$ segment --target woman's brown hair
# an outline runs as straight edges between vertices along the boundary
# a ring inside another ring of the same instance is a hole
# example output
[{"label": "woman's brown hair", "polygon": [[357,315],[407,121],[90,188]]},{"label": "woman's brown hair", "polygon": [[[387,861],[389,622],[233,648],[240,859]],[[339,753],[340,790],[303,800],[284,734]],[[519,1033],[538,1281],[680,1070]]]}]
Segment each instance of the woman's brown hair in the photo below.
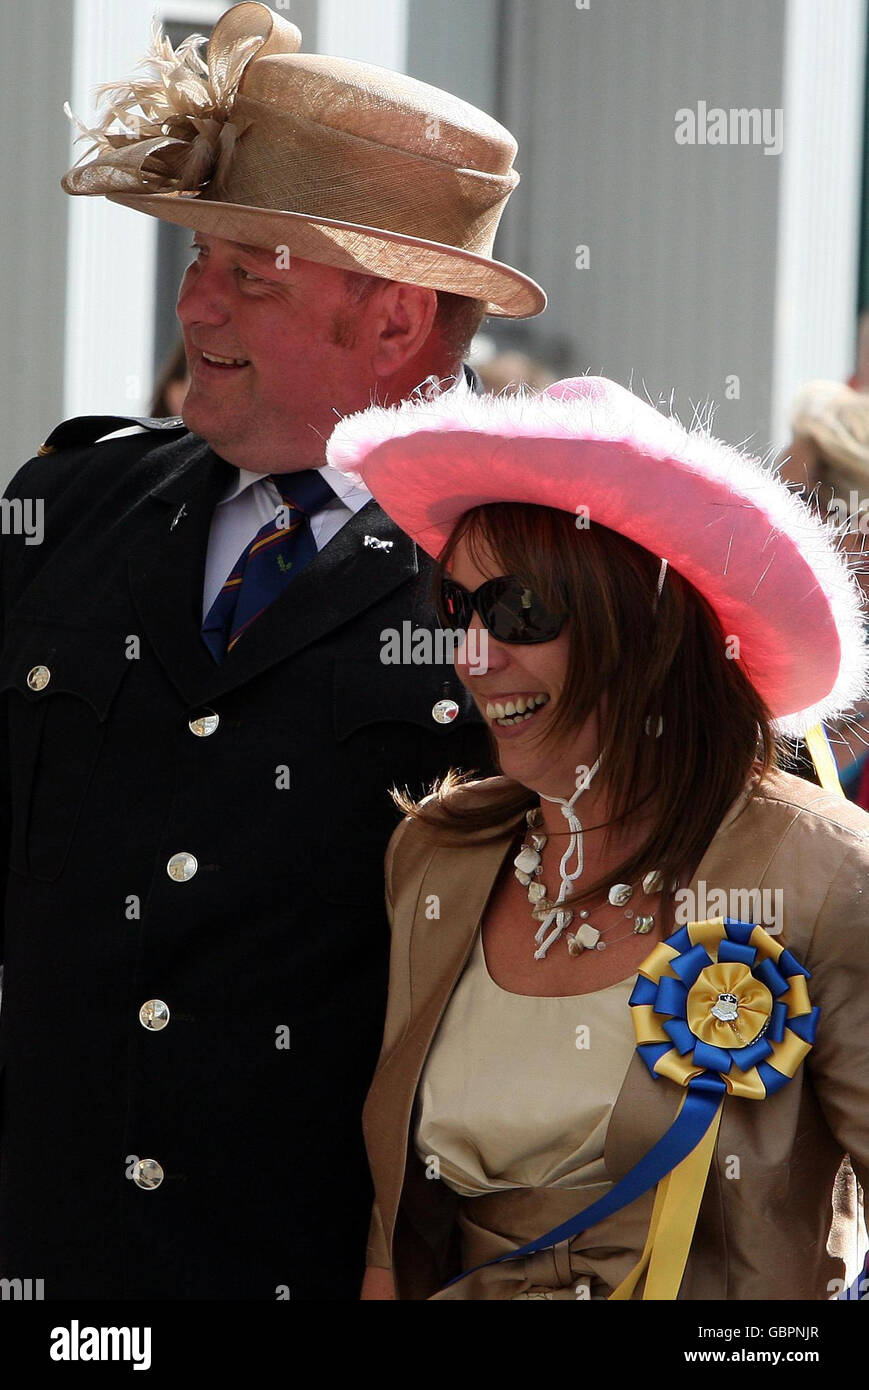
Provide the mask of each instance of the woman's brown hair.
[{"label": "woman's brown hair", "polygon": [[[463,514],[434,568],[434,594],[462,537],[482,571],[517,575],[553,611],[563,611],[570,641],[566,681],[551,721],[541,732],[541,741],[577,733],[596,710],[599,716],[600,746],[606,750],[598,777],[606,782],[614,825],[640,810],[650,817],[650,831],[639,849],[606,877],[631,882],[652,869],[660,869],[666,883],[699,863],[726,812],[745,787],[753,769],[762,774],[779,764],[769,711],[739,661],[737,634],[725,634],[713,609],[690,583],[670,567],[658,598],[660,559],[633,541],[604,526],[556,509],[504,501],[481,506]],[[423,806],[394,789],[395,805],[452,844],[479,842],[481,832],[503,829],[538,803],[538,795],[512,780],[483,804],[452,794],[473,779],[452,770],[434,787],[434,799]],[[604,886],[598,881],[565,901],[581,901]]]}]

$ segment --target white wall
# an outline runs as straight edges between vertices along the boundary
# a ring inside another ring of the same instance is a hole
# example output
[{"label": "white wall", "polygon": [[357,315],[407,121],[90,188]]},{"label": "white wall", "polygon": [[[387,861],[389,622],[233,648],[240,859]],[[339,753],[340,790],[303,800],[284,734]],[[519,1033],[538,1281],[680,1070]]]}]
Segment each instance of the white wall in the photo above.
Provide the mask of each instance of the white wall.
[{"label": "white wall", "polygon": [[480,107],[497,118],[502,96],[499,85],[500,29],[499,24],[500,0],[475,0],[469,4],[454,0],[443,0],[437,5],[428,0],[408,0],[407,42],[408,46],[407,72],[418,79],[448,88],[454,94]]},{"label": "white wall", "polygon": [[405,72],[407,53],[407,0],[318,0],[317,52],[365,61]]},{"label": "white wall", "polygon": [[[598,371],[674,399],[684,418],[709,399],[717,405],[716,430],[734,443],[748,437],[759,451],[787,440],[787,408],[799,384],[813,374],[847,378],[854,364],[867,0],[761,0],[739,5],[692,0],[590,0],[586,10],[555,0],[505,0],[508,24],[504,119],[519,138],[522,183],[506,215],[498,253],[540,279],[551,295],[550,309],[529,326],[529,344],[563,371]],[[674,139],[676,110],[716,107],[782,110],[783,145],[777,156],[752,145],[678,145]],[[589,269],[576,269],[576,247],[588,245]]]},{"label": "white wall", "polygon": [[[530,325],[531,343],[544,355],[556,354],[559,371],[598,371],[657,397],[676,388],[676,406],[687,417],[693,403],[720,402],[716,427],[731,441],[754,433],[761,445],[769,431],[775,293],[778,194],[781,159],[756,146],[679,145],[675,140],[676,112],[705,100],[709,107],[782,107],[784,0],[762,0],[739,6],[671,0],[639,5],[633,0],[591,0],[587,11],[553,0],[508,0],[507,123],[519,137],[521,182],[513,218],[508,207],[501,252],[542,282],[552,296],[548,312]],[[739,399],[725,400],[727,377],[738,377]],[[589,268],[576,268],[579,246],[588,246]]]},{"label": "white wall", "polygon": [[0,221],[0,332],[2,336],[3,383],[0,392],[0,484],[4,484],[35,450],[62,414],[64,357],[64,304],[66,273],[66,208],[58,182],[67,165],[67,131],[60,104],[69,87],[73,8],[56,0],[28,0],[28,5],[3,6],[0,16],[0,173],[3,190],[3,215]]}]

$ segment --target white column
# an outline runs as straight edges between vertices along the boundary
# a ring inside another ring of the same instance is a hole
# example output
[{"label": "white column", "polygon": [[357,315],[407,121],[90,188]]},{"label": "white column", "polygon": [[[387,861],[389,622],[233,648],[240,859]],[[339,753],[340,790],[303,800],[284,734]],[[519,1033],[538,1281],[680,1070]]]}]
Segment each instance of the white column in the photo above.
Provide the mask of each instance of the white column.
[{"label": "white column", "polygon": [[[155,270],[157,220],[110,203],[103,198],[68,198],[68,231],[64,407],[65,415],[85,413],[146,413],[152,389]],[[151,18],[185,23],[191,32],[215,22],[226,6],[221,0],[111,0],[75,0],[70,106],[88,124],[93,123],[95,86],[130,74],[149,46]],[[84,145],[73,145],[74,130],[70,129],[70,164],[81,155]]]},{"label": "white column", "polygon": [[408,0],[318,0],[317,52],[361,60],[404,72],[407,59],[407,20]]},{"label": "white column", "polygon": [[847,380],[854,369],[862,174],[864,85],[866,53],[866,0],[838,0],[835,6],[817,4],[817,0],[787,0],[784,63],[784,137],[780,176],[771,437],[779,447],[789,441],[788,410],[798,386],[813,377]]},{"label": "white column", "polygon": [[[157,0],[151,6],[164,24],[175,22],[186,25],[190,33],[196,32],[196,25],[208,28],[214,25],[232,0]],[[274,3],[271,8],[280,8],[280,4]]]},{"label": "white column", "polygon": [[[70,197],[69,204],[67,323],[65,362],[65,415],[108,412],[145,414],[152,383],[153,330],[156,236],[156,220],[96,197]],[[152,0],[77,0],[74,30],[71,108],[89,125],[94,111],[93,90],[99,83],[128,76],[149,45]],[[83,145],[73,146],[71,130],[70,163],[82,153]]]}]

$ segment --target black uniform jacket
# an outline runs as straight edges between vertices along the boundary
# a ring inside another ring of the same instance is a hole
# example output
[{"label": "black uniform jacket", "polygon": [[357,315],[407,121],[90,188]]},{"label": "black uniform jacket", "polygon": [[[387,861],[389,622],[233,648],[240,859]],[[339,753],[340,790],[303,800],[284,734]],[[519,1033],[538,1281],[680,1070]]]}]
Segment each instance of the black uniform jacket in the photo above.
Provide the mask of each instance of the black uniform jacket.
[{"label": "black uniform jacket", "polygon": [[[352,1299],[358,1297],[371,1195],[359,1119],[382,1033],[388,941],[382,874],[384,848],[399,818],[386,788],[407,784],[415,794],[450,765],[490,769],[486,731],[448,664],[383,664],[383,633],[436,625],[429,598],[431,562],[371,501],[353,516],[218,666],[200,638],[203,568],[210,518],[235,472],[201,440],[179,429],[63,448],[22,467],[6,495],[44,500],[45,540],[3,536],[0,695],[4,723],[3,837],[8,846],[0,1030],[0,1275],[45,1280],[45,1298]],[[436,723],[431,709],[445,693],[460,706],[452,723]],[[219,716],[213,732],[195,720],[207,712]]]}]

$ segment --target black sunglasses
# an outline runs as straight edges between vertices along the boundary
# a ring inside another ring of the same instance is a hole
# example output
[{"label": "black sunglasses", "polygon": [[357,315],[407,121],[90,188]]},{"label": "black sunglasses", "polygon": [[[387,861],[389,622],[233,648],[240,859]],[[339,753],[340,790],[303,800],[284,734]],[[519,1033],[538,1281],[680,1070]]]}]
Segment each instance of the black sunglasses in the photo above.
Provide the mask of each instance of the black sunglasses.
[{"label": "black sunglasses", "polygon": [[491,635],[498,641],[507,644],[531,644],[548,642],[557,637],[564,623],[566,614],[551,612],[537,595],[515,576],[503,576],[486,581],[472,593],[452,579],[444,577],[441,581],[437,616],[443,626],[456,630],[467,631],[475,611]]}]

